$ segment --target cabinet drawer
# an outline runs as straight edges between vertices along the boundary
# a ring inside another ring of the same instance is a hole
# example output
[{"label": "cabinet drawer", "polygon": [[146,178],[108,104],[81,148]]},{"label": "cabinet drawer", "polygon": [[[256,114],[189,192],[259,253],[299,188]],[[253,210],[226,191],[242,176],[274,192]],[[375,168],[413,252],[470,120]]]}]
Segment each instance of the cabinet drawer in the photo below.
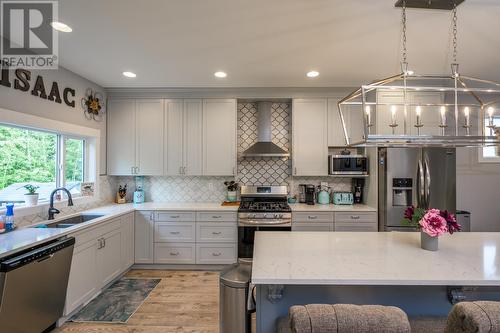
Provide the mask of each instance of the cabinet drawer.
[{"label": "cabinet drawer", "polygon": [[154,250],[154,263],[161,264],[195,264],[196,260],[196,247],[194,243],[155,243]]},{"label": "cabinet drawer", "polygon": [[179,221],[186,222],[194,222],[195,220],[195,213],[193,212],[177,212],[159,211],[161,212],[157,212],[156,219],[156,221],[163,222],[175,222]]},{"label": "cabinet drawer", "polygon": [[335,213],[335,222],[372,222],[376,223],[377,221],[377,213],[375,212],[364,212],[360,213],[352,212],[348,212],[346,213]]},{"label": "cabinet drawer", "polygon": [[237,214],[233,212],[198,212],[196,221],[205,222],[236,222],[237,220]]},{"label": "cabinet drawer", "polygon": [[344,231],[347,232],[376,232],[378,231],[378,227],[377,223],[345,223],[339,222],[341,223],[335,223],[335,231],[340,232]]},{"label": "cabinet drawer", "polygon": [[115,218],[110,220],[102,222],[98,226],[83,230],[70,235],[75,236],[75,248],[90,241],[95,240],[105,234],[121,228],[121,218]]},{"label": "cabinet drawer", "polygon": [[327,212],[298,212],[292,214],[292,221],[303,222],[311,221],[312,222],[333,222],[333,213]]},{"label": "cabinet drawer", "polygon": [[210,244],[196,244],[196,264],[229,264],[237,262],[237,245],[234,243],[229,244],[217,243]]},{"label": "cabinet drawer", "polygon": [[295,222],[293,223],[292,224],[292,231],[324,231],[326,232],[333,231],[333,223],[326,223],[304,222]]},{"label": "cabinet drawer", "polygon": [[222,222],[215,224],[211,222],[196,222],[196,242],[237,242],[237,224],[230,222]]},{"label": "cabinet drawer", "polygon": [[154,242],[195,242],[195,237],[196,233],[195,222],[155,222]]}]

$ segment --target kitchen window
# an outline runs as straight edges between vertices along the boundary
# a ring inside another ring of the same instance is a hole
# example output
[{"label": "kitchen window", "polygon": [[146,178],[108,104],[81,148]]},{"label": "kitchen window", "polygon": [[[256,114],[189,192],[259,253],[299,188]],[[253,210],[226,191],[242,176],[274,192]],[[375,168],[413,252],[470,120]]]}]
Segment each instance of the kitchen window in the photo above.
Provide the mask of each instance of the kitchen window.
[{"label": "kitchen window", "polygon": [[18,127],[0,124],[0,208],[10,201],[23,206],[26,191],[23,186],[29,184],[38,186],[39,200],[42,203],[49,200],[50,194],[55,187],[66,186],[74,196],[80,195],[80,184],[85,178],[86,148],[86,140],[83,138],[66,136],[62,134],[28,128]]},{"label": "kitchen window", "polygon": [[[485,147],[481,149],[480,150],[479,162],[488,163],[500,163],[500,147],[494,146],[490,147]],[[500,116],[494,116],[493,119],[493,125],[500,127]],[[485,122],[485,127],[486,133],[490,133],[490,128],[486,127],[488,124],[488,120],[487,118]]]}]

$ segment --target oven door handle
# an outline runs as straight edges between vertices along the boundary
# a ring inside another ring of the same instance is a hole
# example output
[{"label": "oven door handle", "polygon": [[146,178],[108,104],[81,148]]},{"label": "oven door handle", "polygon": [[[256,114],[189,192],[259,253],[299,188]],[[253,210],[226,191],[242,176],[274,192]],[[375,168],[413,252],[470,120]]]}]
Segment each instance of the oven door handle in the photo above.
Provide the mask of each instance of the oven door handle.
[{"label": "oven door handle", "polygon": [[290,225],[291,223],[291,219],[278,219],[269,221],[255,220],[239,220],[239,224],[242,225],[249,226],[253,226],[280,225]]}]

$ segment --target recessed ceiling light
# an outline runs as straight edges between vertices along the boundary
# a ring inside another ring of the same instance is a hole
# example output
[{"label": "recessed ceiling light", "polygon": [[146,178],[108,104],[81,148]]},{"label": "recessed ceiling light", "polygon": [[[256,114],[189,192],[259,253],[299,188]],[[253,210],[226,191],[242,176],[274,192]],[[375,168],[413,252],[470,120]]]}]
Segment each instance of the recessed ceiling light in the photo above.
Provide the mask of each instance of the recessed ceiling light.
[{"label": "recessed ceiling light", "polygon": [[131,78],[135,78],[137,75],[135,73],[128,71],[126,71],[122,73],[125,77]]},{"label": "recessed ceiling light", "polygon": [[58,31],[63,32],[72,32],[72,28],[66,24],[61,22],[54,21],[50,23],[53,28]]},{"label": "recessed ceiling light", "polygon": [[308,76],[306,77],[313,78],[317,77],[319,76],[319,72],[317,71],[309,71],[306,75]]},{"label": "recessed ceiling light", "polygon": [[214,73],[214,76],[218,78],[223,78],[227,77],[227,73],[226,73],[222,71],[218,71]]}]

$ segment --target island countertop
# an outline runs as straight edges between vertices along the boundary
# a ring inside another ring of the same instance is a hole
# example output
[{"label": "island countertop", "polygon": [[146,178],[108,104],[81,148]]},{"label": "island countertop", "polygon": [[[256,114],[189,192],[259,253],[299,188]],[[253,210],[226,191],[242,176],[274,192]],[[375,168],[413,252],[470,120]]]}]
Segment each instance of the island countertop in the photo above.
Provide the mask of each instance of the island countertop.
[{"label": "island countertop", "polygon": [[411,285],[422,286],[427,285],[450,286],[500,286],[500,233],[456,233],[452,235],[444,235],[439,238],[439,250],[435,252],[420,249],[420,234],[410,232],[259,232],[256,235],[252,274],[252,284],[323,285]]}]

